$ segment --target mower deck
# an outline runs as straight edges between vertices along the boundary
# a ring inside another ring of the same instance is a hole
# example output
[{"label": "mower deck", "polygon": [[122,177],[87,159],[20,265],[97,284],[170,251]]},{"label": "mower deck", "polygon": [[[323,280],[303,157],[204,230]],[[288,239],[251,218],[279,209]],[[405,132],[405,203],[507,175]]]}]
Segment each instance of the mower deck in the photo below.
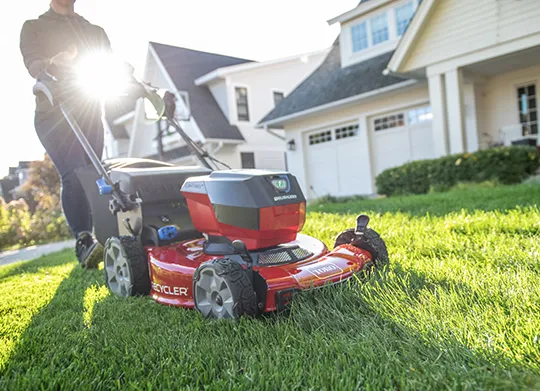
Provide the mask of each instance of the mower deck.
[{"label": "mower deck", "polygon": [[[330,252],[323,242],[306,235],[298,234],[296,240],[281,246],[284,250],[280,252],[274,249],[252,253],[259,262],[251,270],[261,278],[255,279],[260,287],[254,287],[266,296],[263,312],[269,312],[281,309],[288,301],[292,292],[344,281],[363,269],[373,259],[369,252],[350,245],[341,245]],[[193,275],[201,263],[223,257],[204,254],[203,247],[205,239],[196,239],[161,247],[147,247],[151,285],[151,297],[161,304],[191,308],[195,307],[193,295]],[[287,249],[304,256],[301,260],[290,262],[285,254]]]}]

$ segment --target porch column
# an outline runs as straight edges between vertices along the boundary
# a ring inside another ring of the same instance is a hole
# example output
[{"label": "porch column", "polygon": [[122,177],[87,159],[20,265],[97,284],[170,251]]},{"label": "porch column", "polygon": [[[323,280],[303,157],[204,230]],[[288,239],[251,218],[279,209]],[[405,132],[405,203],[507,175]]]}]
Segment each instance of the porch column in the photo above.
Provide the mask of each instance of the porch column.
[{"label": "porch column", "polygon": [[432,125],[432,130],[434,141],[434,157],[440,157],[448,154],[448,135],[446,111],[446,101],[444,80],[444,76],[441,74],[435,74],[428,77],[430,102],[433,116]]},{"label": "porch column", "polygon": [[447,110],[448,121],[450,154],[462,153],[467,150],[466,144],[465,131],[464,106],[463,99],[463,78],[461,69],[454,69],[445,73]]}]

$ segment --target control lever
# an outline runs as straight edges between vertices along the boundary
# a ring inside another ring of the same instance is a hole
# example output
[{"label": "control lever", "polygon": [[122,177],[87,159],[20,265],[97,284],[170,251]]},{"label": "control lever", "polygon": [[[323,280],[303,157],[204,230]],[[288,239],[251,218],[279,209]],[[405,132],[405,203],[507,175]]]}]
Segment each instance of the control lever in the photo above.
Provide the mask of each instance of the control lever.
[{"label": "control lever", "polygon": [[357,218],[357,223],[355,231],[356,234],[362,235],[365,231],[370,220],[368,216],[366,215],[359,215]]},{"label": "control lever", "polygon": [[236,240],[232,242],[232,245],[234,249],[242,258],[248,265],[248,270],[249,268],[250,270],[254,263],[253,259],[250,254],[245,243],[241,240]]}]

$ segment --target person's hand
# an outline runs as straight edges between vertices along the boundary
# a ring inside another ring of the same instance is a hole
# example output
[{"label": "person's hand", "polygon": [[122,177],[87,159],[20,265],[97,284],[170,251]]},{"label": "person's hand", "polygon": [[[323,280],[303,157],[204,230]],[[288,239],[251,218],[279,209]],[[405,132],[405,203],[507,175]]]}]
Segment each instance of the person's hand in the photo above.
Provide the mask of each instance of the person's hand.
[{"label": "person's hand", "polygon": [[50,64],[61,67],[66,67],[70,66],[77,55],[78,51],[76,46],[72,44],[64,51],[59,53],[50,59]]}]

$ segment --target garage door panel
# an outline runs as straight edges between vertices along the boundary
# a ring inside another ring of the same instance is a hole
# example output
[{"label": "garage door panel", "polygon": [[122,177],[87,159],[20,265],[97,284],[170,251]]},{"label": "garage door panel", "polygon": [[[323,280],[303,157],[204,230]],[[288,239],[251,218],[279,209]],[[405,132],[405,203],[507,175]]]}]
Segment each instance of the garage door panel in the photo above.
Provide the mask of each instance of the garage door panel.
[{"label": "garage door panel", "polygon": [[329,145],[324,147],[318,146],[310,151],[308,162],[309,166],[310,185],[310,189],[315,197],[321,197],[330,194],[336,194],[339,188],[338,177],[336,174],[338,170],[337,166],[336,153],[335,149]]},{"label": "garage door panel", "polygon": [[435,157],[434,152],[434,141],[433,139],[431,123],[429,123],[423,126],[412,127],[410,128],[411,142],[412,151],[411,152],[412,160],[417,160],[430,159]]},{"label": "garage door panel", "polygon": [[337,151],[338,172],[341,196],[349,196],[361,194],[367,194],[371,193],[371,174],[369,166],[360,162],[366,161],[365,157],[359,155],[360,147],[358,140],[351,139],[350,142],[338,142]]},{"label": "garage door panel", "polygon": [[388,168],[398,166],[407,162],[410,155],[410,151],[408,131],[406,128],[402,127],[401,128],[383,131],[375,132],[374,139],[374,158],[376,175],[377,175]]}]

